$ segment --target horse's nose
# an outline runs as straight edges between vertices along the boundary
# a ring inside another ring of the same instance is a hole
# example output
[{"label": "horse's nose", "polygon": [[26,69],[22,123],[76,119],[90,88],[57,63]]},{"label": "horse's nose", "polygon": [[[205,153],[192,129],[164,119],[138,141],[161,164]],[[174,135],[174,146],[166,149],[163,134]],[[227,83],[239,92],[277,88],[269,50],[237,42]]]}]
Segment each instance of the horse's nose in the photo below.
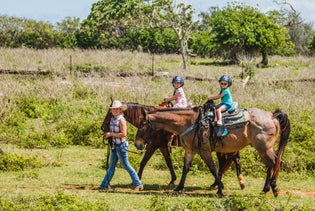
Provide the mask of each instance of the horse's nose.
[{"label": "horse's nose", "polygon": [[135,145],[138,150],[143,150],[144,148],[144,144],[140,142],[136,141],[135,140]]}]

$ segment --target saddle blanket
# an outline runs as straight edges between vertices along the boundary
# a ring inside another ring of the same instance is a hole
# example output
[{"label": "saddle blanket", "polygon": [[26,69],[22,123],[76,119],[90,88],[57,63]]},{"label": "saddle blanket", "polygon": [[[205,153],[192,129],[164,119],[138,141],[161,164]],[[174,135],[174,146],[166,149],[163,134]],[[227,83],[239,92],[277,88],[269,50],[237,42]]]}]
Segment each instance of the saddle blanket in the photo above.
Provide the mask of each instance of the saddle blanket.
[{"label": "saddle blanket", "polygon": [[231,114],[224,112],[222,115],[222,119],[224,123],[225,126],[229,128],[230,127],[235,126],[242,123],[247,122],[250,120],[250,115],[247,109],[241,108],[243,109],[238,108]]}]

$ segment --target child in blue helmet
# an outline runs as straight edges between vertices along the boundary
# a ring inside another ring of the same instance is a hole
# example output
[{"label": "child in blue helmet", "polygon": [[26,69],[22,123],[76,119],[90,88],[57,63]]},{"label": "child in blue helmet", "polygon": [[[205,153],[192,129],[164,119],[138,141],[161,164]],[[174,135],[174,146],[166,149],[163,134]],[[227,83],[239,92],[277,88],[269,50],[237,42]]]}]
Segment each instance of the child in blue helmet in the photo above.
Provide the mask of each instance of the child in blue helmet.
[{"label": "child in blue helmet", "polygon": [[175,105],[174,103],[173,108],[187,108],[188,106],[187,100],[183,89],[184,81],[183,77],[179,76],[175,76],[174,78],[173,76],[172,82],[173,86],[175,89],[172,97],[168,98],[165,98],[164,101],[165,102],[167,103],[172,101],[175,100]]},{"label": "child in blue helmet", "polygon": [[208,100],[214,100],[221,99],[221,103],[217,105],[216,106],[217,125],[220,126],[222,126],[222,113],[232,107],[232,96],[230,91],[229,88],[232,84],[232,78],[228,75],[222,75],[219,79],[220,89],[221,87],[219,94],[217,95],[208,97]]}]

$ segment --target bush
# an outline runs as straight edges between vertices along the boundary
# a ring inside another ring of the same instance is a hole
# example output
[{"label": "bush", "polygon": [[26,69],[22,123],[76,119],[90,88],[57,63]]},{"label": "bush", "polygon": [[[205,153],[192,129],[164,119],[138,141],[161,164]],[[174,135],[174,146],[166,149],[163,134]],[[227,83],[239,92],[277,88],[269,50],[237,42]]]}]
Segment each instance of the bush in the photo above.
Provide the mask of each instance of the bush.
[{"label": "bush", "polygon": [[101,66],[102,65],[98,65],[94,64],[96,65],[90,64],[86,64],[82,65],[77,65],[75,68],[76,71],[83,73],[101,72],[105,70],[105,67]]},{"label": "bush", "polygon": [[292,209],[308,210],[308,207],[298,207],[295,205],[291,205],[287,202],[285,205],[279,204],[271,204],[265,196],[249,195],[231,195],[225,197],[221,199],[217,199],[205,198],[203,201],[191,199],[187,199],[186,203],[178,204],[173,201],[169,201],[167,196],[162,197],[158,196],[152,197],[149,209],[154,211],[175,210],[227,210],[231,211],[248,210],[262,210],[266,211],[271,210],[269,211],[276,210],[294,210]]},{"label": "bush", "polygon": [[20,171],[26,169],[38,168],[44,166],[44,164],[37,158],[39,157],[33,156],[27,157],[19,155],[7,153],[1,153],[0,156],[0,171]]},{"label": "bush", "polygon": [[60,191],[54,194],[43,194],[38,196],[30,197],[26,197],[21,195],[15,198],[9,199],[11,198],[6,198],[0,197],[0,210],[10,210],[14,211],[25,210],[72,210],[82,211],[99,210],[112,210],[108,202],[98,202],[84,201],[80,199],[74,195],[69,195]]}]

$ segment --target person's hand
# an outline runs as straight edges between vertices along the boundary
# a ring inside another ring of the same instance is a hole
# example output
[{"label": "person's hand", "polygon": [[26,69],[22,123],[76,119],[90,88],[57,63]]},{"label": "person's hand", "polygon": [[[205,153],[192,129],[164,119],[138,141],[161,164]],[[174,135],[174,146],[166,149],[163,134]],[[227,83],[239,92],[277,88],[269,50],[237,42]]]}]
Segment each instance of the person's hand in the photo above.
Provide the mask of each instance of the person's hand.
[{"label": "person's hand", "polygon": [[111,137],[111,133],[110,132],[106,132],[105,134],[104,132],[104,138],[108,138]]}]

